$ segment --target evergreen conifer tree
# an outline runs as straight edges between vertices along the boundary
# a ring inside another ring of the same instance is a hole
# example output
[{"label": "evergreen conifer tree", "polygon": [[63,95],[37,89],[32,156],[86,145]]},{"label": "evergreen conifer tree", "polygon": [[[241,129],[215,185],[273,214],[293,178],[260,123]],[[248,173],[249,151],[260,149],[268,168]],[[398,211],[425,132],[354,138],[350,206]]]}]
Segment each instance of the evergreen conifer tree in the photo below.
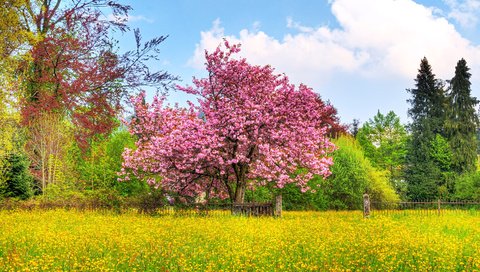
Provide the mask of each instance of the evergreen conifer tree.
[{"label": "evergreen conifer tree", "polygon": [[2,180],[6,183],[0,185],[0,197],[17,197],[21,199],[27,199],[33,195],[33,180],[32,176],[28,173],[28,169],[29,163],[25,156],[20,154],[12,153],[7,156],[6,161],[6,169],[3,169],[4,175],[5,175]]},{"label": "evergreen conifer tree", "polygon": [[471,86],[469,69],[465,60],[459,60],[455,69],[455,75],[450,82],[450,86],[451,90],[448,96],[448,100],[450,105],[446,127],[447,136],[452,153],[452,158],[453,170],[460,174],[476,170],[477,154],[476,132],[478,121],[478,117],[475,109],[478,102],[476,98],[471,96]]},{"label": "evergreen conifer tree", "polygon": [[412,105],[408,112],[412,120],[410,125],[411,137],[407,147],[407,154],[405,172],[405,179],[408,184],[407,197],[413,200],[418,200],[433,199],[439,196],[438,187],[443,183],[443,179],[441,167],[436,163],[435,158],[431,155],[436,153],[434,143],[438,135],[444,136],[445,109],[446,101],[442,82],[436,79],[429,64],[425,56],[421,61],[417,76],[415,80],[415,88],[407,90],[411,93],[412,98],[407,101]]}]

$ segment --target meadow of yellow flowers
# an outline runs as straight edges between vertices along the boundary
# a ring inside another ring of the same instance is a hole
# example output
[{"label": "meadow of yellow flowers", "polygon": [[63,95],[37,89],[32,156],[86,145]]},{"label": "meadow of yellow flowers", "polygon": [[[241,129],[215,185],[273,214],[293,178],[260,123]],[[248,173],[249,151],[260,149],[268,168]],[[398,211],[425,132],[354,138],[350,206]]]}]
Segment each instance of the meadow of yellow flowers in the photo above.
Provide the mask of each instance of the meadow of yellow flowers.
[{"label": "meadow of yellow flowers", "polygon": [[118,215],[107,212],[84,212],[60,210],[45,211],[0,211],[0,271],[355,271],[469,271],[480,270],[480,213],[451,213],[445,212],[441,215],[401,214],[376,215],[364,220],[360,212],[284,212],[283,218],[250,218],[225,215],[205,217],[195,216],[148,216],[129,213]]}]

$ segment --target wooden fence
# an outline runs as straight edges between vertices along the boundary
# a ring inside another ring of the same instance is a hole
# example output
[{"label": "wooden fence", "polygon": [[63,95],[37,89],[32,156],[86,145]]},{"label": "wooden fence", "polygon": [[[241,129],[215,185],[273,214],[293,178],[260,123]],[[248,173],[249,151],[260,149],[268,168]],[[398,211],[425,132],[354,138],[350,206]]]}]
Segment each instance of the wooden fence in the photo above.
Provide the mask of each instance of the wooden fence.
[{"label": "wooden fence", "polygon": [[443,200],[423,201],[412,201],[390,202],[382,202],[370,201],[369,197],[366,193],[364,196],[364,217],[369,217],[370,215],[381,214],[409,214],[432,215],[437,215],[439,216],[447,212],[450,213],[480,213],[480,202],[466,201],[447,201]]},{"label": "wooden fence", "polygon": [[282,211],[282,195],[276,195],[274,202],[264,203],[232,203],[232,213],[236,215],[255,216],[270,216],[281,217]]},{"label": "wooden fence", "polygon": [[241,216],[274,216],[274,204],[269,202],[270,203],[236,203],[214,204],[188,204],[182,205],[153,207],[150,209],[139,212],[156,215],[171,216],[228,216],[232,215]]},{"label": "wooden fence", "polygon": [[4,201],[0,202],[0,210],[34,210],[38,209],[42,210],[59,209],[77,210],[82,211],[88,210],[92,211],[97,210],[113,210],[120,213],[132,211],[137,211],[142,214],[178,216],[225,216],[229,215],[250,216],[270,216],[281,217],[282,213],[282,198],[280,194],[273,202],[263,203],[209,203],[205,204],[199,203],[182,204],[174,205],[166,205],[160,201],[149,201],[137,203],[120,203],[114,206],[94,202],[96,201],[85,202],[77,201],[79,202],[39,201]]}]

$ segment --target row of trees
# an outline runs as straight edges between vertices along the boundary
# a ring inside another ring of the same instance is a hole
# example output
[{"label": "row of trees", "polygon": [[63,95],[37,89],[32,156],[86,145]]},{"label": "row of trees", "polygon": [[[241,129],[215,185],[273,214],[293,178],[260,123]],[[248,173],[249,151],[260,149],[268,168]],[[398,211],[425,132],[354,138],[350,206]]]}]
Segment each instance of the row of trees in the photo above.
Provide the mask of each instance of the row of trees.
[{"label": "row of trees", "polygon": [[471,86],[469,69],[464,59],[458,61],[455,71],[455,76],[447,82],[447,86],[441,81],[436,79],[426,58],[421,61],[415,88],[409,90],[412,96],[409,114],[412,120],[410,127],[411,133],[411,139],[408,144],[406,160],[405,179],[408,184],[407,196],[412,199],[431,199],[440,197],[447,198],[455,193],[455,176],[475,171],[477,166],[477,149],[476,134],[478,123],[478,118],[476,111],[477,99],[471,96]]},{"label": "row of trees", "polygon": [[[409,115],[413,122],[405,128],[395,113],[378,114],[358,129],[354,127],[355,138],[351,139],[339,130],[327,133],[338,138],[333,141],[338,149],[328,151],[329,142],[323,142],[322,126],[329,128],[339,128],[335,113],[318,98],[309,102],[308,89],[301,85],[298,91],[288,84],[287,77],[273,76],[270,67],[249,66],[243,59],[238,61],[229,57],[239,49],[226,43],[227,53],[219,49],[211,54],[206,53],[208,78],[194,81],[196,87],[179,87],[184,91],[198,95],[200,107],[192,106],[189,110],[165,108],[158,100],[151,105],[145,104],[142,95],[135,100],[136,117],[131,122],[131,133],[143,136],[136,144],[136,151],[126,151],[123,173],[128,180],[129,172],[138,177],[150,176],[151,182],[176,193],[196,195],[207,190],[207,197],[214,191],[219,197],[224,196],[242,203],[247,186],[254,189],[264,185],[272,191],[282,190],[288,203],[296,207],[335,208],[359,208],[361,193],[370,192],[376,201],[444,199],[471,199],[477,189],[472,183],[477,163],[477,145],[476,134],[478,122],[476,111],[477,100],[471,96],[469,69],[464,59],[458,61],[454,77],[446,82],[436,79],[426,58],[422,59],[415,87],[408,90],[411,94]],[[321,149],[321,153],[303,144],[316,138],[313,147]],[[295,102],[295,91],[302,102]],[[323,162],[322,172],[315,172]],[[282,103],[275,102],[278,95]],[[324,160],[332,156],[332,162]],[[308,194],[298,194],[300,190]],[[321,159],[315,162],[311,158]]]},{"label": "row of trees", "polygon": [[401,124],[399,118],[392,111],[385,115],[379,113],[360,128],[355,131],[356,137],[363,148],[366,155],[376,168],[389,170],[391,182],[403,199],[415,200],[436,199],[466,199],[473,200],[479,187],[472,184],[476,177],[477,165],[477,137],[478,119],[476,108],[478,103],[477,99],[471,96],[471,86],[469,69],[464,59],[458,61],[453,79],[446,81],[436,79],[426,58],[422,58],[416,81],[415,88],[407,90],[413,95],[409,101],[411,107],[408,112],[412,121],[406,128]]}]

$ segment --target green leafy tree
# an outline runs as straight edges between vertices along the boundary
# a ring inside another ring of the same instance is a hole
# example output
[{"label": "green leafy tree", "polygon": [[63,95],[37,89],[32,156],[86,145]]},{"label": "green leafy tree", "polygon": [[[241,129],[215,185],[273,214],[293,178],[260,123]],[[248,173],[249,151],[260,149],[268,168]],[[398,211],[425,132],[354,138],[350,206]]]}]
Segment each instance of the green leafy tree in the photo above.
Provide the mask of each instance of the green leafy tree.
[{"label": "green leafy tree", "polygon": [[394,184],[398,184],[397,192],[401,192],[401,186],[403,175],[403,167],[405,163],[406,149],[406,145],[408,136],[405,127],[400,123],[400,119],[392,110],[385,115],[379,112],[371,119],[362,126],[357,135],[357,139],[364,151],[365,155],[375,167],[389,171],[390,181]]},{"label": "green leafy tree", "polygon": [[435,78],[427,59],[423,58],[421,61],[417,76],[415,80],[415,88],[407,90],[411,93],[412,98],[407,101],[412,105],[408,112],[412,120],[410,126],[411,134],[411,138],[407,146],[407,152],[405,170],[405,178],[408,185],[407,194],[408,198],[418,200],[438,198],[438,191],[437,184],[442,178],[441,170],[432,155],[433,143],[436,139],[436,135],[444,136],[444,130],[446,101],[443,83]]},{"label": "green leafy tree", "polygon": [[456,180],[455,187],[455,195],[456,199],[460,200],[471,201],[480,201],[480,172],[468,172],[462,175]]},{"label": "green leafy tree", "polygon": [[332,173],[330,177],[323,181],[317,181],[322,183],[320,191],[328,198],[329,208],[354,209],[362,207],[362,195],[366,192],[370,193],[372,201],[389,202],[394,202],[399,200],[398,196],[388,180],[388,172],[376,169],[365,156],[361,147],[355,139],[347,136],[343,136],[333,142],[339,148],[334,152],[333,157],[334,163],[331,168]]},{"label": "green leafy tree", "polygon": [[389,171],[376,169],[365,156],[364,152],[356,139],[350,136],[343,135],[333,141],[338,148],[332,155],[334,163],[331,168],[332,174],[326,179],[317,175],[307,184],[314,189],[301,194],[299,187],[288,185],[279,190],[283,196],[283,204],[286,209],[303,210],[351,209],[358,209],[362,208],[362,196],[366,191],[370,194],[372,201],[381,202],[396,202],[400,200],[398,195],[389,181]]},{"label": "green leafy tree", "polygon": [[453,195],[454,191],[454,186],[455,174],[452,168],[452,153],[447,139],[441,135],[437,134],[435,138],[431,143],[430,153],[430,157],[433,161],[436,171],[437,171],[436,176],[438,177],[436,181],[437,191],[437,197],[444,199],[449,199]]},{"label": "green leafy tree", "polygon": [[450,82],[451,91],[448,96],[450,107],[446,124],[446,130],[452,152],[452,158],[453,168],[458,174],[475,171],[477,160],[477,152],[476,133],[478,122],[478,117],[475,109],[478,103],[476,98],[471,96],[471,86],[470,79],[471,75],[465,59],[459,60],[455,69],[455,75]]},{"label": "green leafy tree", "polygon": [[71,160],[76,164],[79,171],[79,179],[81,182],[82,189],[91,190],[118,190],[121,195],[130,195],[146,190],[146,183],[135,180],[128,182],[117,182],[118,177],[117,173],[121,171],[122,165],[122,154],[125,148],[135,149],[135,138],[125,128],[120,127],[108,136],[100,136],[91,142],[89,149],[83,152],[76,145],[71,152]]}]

